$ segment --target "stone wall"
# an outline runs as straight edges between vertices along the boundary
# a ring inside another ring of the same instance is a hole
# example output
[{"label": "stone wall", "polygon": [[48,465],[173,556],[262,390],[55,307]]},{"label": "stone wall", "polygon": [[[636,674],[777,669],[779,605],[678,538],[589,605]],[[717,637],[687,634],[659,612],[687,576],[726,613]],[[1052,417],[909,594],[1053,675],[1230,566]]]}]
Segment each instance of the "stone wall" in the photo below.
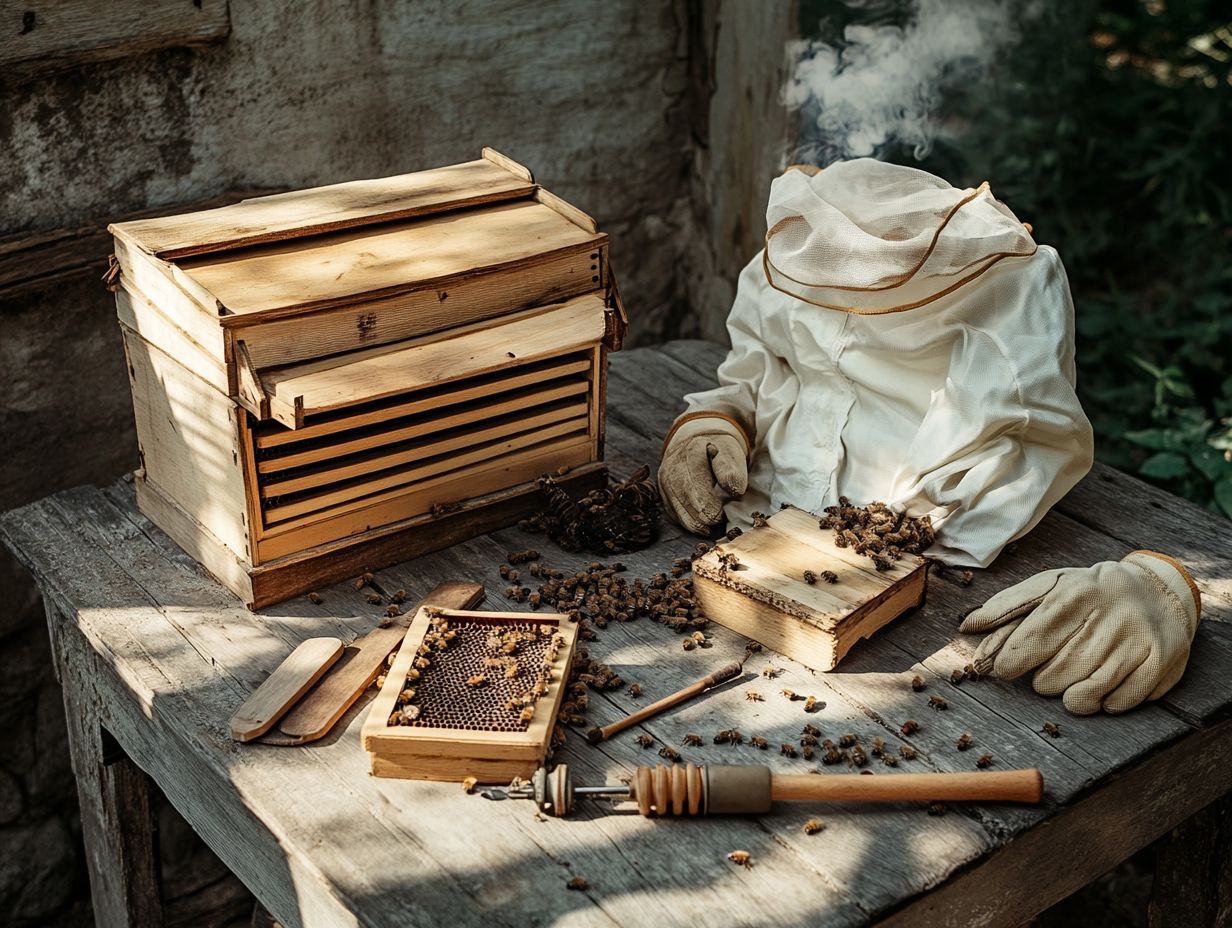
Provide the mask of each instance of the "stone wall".
[{"label": "stone wall", "polygon": [[[489,144],[530,166],[545,185],[591,213],[612,237],[612,257],[631,316],[633,342],[680,334],[721,334],[734,276],[760,240],[764,187],[782,145],[776,81],[792,4],[764,5],[750,0],[643,2],[494,0],[395,2],[391,0],[230,0],[230,33],[217,44],[133,54],[21,80],[0,70],[0,257],[54,229],[93,229],[134,210],[189,203],[230,190],[306,186],[395,173],[474,158]],[[0,286],[0,511],[76,484],[108,482],[136,465],[131,409],[112,301],[99,284],[100,263],[60,276],[48,249],[33,249],[33,258],[49,262],[18,286]],[[7,552],[0,550],[0,908],[15,924],[67,923],[87,899],[63,719],[38,594]]]}]

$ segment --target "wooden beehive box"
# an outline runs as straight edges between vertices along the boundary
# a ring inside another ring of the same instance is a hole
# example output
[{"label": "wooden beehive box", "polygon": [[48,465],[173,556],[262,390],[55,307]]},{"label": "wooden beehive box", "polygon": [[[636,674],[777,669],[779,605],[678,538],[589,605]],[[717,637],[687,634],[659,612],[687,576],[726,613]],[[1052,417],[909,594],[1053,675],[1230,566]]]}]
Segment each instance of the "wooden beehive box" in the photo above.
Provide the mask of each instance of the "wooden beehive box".
[{"label": "wooden beehive box", "polygon": [[533,480],[545,472],[560,473],[562,483],[579,494],[602,483],[606,354],[618,348],[627,322],[607,263],[608,241],[588,216],[536,185],[527,169],[486,148],[480,160],[412,174],[263,197],[202,213],[114,224],[118,310],[131,375],[141,459],[135,487],[141,509],[253,608],[512,523],[541,505]]},{"label": "wooden beehive box", "polygon": [[[362,743],[370,756],[372,773],[377,776],[456,781],[472,776],[483,782],[507,782],[517,776],[528,777],[545,761],[573,659],[577,627],[560,614],[478,612],[424,609],[418,611],[362,728]],[[403,705],[413,706],[417,717],[408,724],[392,724]],[[525,636],[511,655],[503,649],[511,631]],[[434,643],[441,628],[457,634],[442,650]],[[529,706],[522,705],[541,680],[541,691]],[[467,683],[479,674],[487,678],[481,687]],[[408,687],[415,691],[410,701],[400,698]],[[513,661],[513,677],[505,676],[509,661]]]},{"label": "wooden beehive box", "polygon": [[[819,671],[831,671],[858,640],[869,636],[900,615],[924,601],[928,561],[917,555],[904,554],[891,570],[878,572],[869,558],[834,544],[832,531],[819,529],[817,516],[797,508],[785,508],[771,516],[766,527],[749,529],[732,541],[725,540],[693,564],[693,584],[707,617]],[[807,569],[819,575],[827,569],[837,575],[839,581],[807,583],[803,575]],[[734,553],[740,565],[734,569],[724,567],[720,555]]]}]

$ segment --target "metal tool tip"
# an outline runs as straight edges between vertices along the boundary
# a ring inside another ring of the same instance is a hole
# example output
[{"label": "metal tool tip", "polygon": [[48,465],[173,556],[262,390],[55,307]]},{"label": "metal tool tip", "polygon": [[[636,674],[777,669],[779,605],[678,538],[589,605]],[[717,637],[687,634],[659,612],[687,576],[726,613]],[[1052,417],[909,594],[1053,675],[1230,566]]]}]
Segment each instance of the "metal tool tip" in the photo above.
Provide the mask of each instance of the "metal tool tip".
[{"label": "metal tool tip", "polygon": [[504,789],[490,788],[481,792],[480,795],[489,800],[504,800],[508,798],[508,794]]}]

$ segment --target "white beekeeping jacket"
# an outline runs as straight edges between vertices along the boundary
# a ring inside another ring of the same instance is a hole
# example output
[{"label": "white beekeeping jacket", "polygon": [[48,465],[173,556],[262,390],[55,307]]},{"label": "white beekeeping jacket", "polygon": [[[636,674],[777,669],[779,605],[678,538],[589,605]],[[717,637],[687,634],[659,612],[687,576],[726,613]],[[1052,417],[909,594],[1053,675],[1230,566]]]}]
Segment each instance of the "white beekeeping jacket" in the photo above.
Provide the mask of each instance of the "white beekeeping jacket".
[{"label": "white beekeeping jacket", "polygon": [[1088,470],[1092,460],[1093,434],[1075,393],[1073,308],[1064,269],[1055,249],[1035,244],[1028,229],[986,187],[963,191],[919,170],[862,159],[836,164],[814,175],[791,169],[771,185],[766,248],[744,268],[727,324],[733,346],[718,372],[719,387],[687,396],[688,412],[715,410],[740,422],[750,439],[749,493],[725,507],[729,522],[747,525],[754,510],[770,511],[785,501],[816,512],[845,495],[858,505],[880,499],[915,516],[931,514],[939,538],[929,554],[953,565],[987,566],[1010,540],[1027,532]]}]

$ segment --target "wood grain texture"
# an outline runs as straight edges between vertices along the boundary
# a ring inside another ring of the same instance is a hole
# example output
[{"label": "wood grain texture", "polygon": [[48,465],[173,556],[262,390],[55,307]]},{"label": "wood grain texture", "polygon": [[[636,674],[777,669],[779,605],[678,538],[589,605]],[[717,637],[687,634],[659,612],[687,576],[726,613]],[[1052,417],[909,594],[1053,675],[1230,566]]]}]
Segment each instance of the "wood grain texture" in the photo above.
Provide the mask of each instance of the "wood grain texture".
[{"label": "wood grain texture", "polygon": [[271,415],[290,429],[303,425],[306,417],[360,402],[369,402],[394,395],[437,386],[467,377],[507,369],[526,362],[561,354],[598,343],[603,334],[607,310],[599,296],[585,295],[556,306],[521,314],[511,320],[436,339],[352,353],[327,361],[316,361],[262,372],[262,382],[271,399]]},{"label": "wood grain texture", "polygon": [[91,61],[128,57],[157,49],[196,46],[222,41],[231,32],[227,0],[119,0],[108,5],[105,16],[91,0],[63,0],[19,3],[6,0],[0,7],[0,71],[10,78],[26,79]]},{"label": "wood grain texture", "polygon": [[605,242],[607,236],[582,229],[552,209],[532,201],[512,201],[483,208],[401,221],[202,257],[181,259],[174,265],[185,278],[223,304],[231,315],[246,316],[354,303],[361,296],[373,298],[436,286],[489,269],[529,269],[549,256],[565,252],[584,252]]},{"label": "wood grain texture", "polygon": [[[370,629],[376,613],[348,583],[321,589],[323,606],[297,600],[251,615],[135,509],[128,483],[101,492],[86,487],[31,505],[0,518],[0,531],[66,616],[55,640],[68,687],[90,680],[101,712],[134,761],[154,777],[193,825],[285,924],[430,924],[446,918],[463,927],[563,923],[586,925],[865,925],[889,914],[932,899],[954,924],[968,924],[976,899],[983,924],[1017,924],[1170,828],[1176,819],[1227,790],[1226,732],[1216,720],[1229,710],[1232,653],[1211,629],[1226,627],[1216,618],[1202,623],[1187,675],[1167,698],[1119,717],[1072,718],[1024,684],[990,680],[951,686],[948,673],[968,660],[976,642],[955,632],[962,610],[1039,568],[1124,554],[1130,544],[1055,512],[967,587],[945,571],[930,578],[927,604],[854,649],[836,673],[818,674],[772,652],[751,655],[746,675],[593,748],[574,736],[560,753],[581,783],[613,780],[651,759],[632,739],[645,733],[696,762],[766,763],[775,772],[825,778],[839,770],[753,748],[711,744],[713,733],[734,726],[775,743],[797,741],[802,725],[915,746],[920,758],[874,769],[877,778],[927,771],[973,772],[974,752],[957,752],[953,741],[966,730],[996,759],[993,770],[1037,766],[1046,778],[1045,802],[1040,808],[956,804],[940,819],[900,805],[781,804],[766,817],[654,822],[590,805],[570,823],[536,822],[524,803],[488,803],[448,785],[372,778],[358,738],[363,712],[344,717],[330,737],[298,750],[234,746],[223,724],[232,710],[301,639],[330,633],[347,640]],[[635,349],[611,359],[608,457],[616,470],[655,460],[664,429],[680,409],[679,396],[710,383],[721,347],[675,342],[660,350]],[[641,620],[609,625],[587,649],[645,692],[640,701],[623,690],[590,694],[589,723],[605,725],[745,654],[745,638],[715,627],[708,648],[683,652],[676,634]],[[574,572],[593,558],[557,551],[541,537],[509,527],[423,556],[392,543],[379,585],[423,597],[440,578],[465,576],[498,584],[495,568],[511,550],[536,546],[550,565]],[[624,557],[630,576],[650,576],[691,550],[695,540],[666,524],[655,547]],[[1136,532],[1166,551],[1168,525],[1145,512]],[[780,687],[817,696],[826,706],[811,715],[778,694]],[[724,856],[738,847],[754,854],[753,870],[734,868]],[[820,836],[805,836],[799,826],[814,815],[828,825]],[[587,893],[567,892],[563,882],[576,874],[590,880]],[[1038,731],[1045,720],[1061,723],[1063,736],[1054,740]],[[928,712],[926,696],[945,696],[948,711]],[[524,610],[496,592],[491,609]],[[911,717],[920,731],[904,740],[898,726]],[[1215,538],[1209,558],[1227,556],[1227,540]],[[702,748],[679,745],[690,732],[705,736]],[[771,681],[756,676],[767,664],[782,671]],[[908,684],[917,673],[928,688],[917,695]],[[367,568],[352,560],[349,577]]]},{"label": "wood grain texture", "polygon": [[1155,844],[1155,867],[1147,923],[1153,928],[1187,924],[1226,928],[1232,924],[1232,795],[1225,795],[1185,821]]},{"label": "wood grain texture", "polygon": [[252,740],[268,731],[287,710],[317,682],[343,653],[343,642],[335,637],[308,638],[299,644],[261,685],[245,700],[231,717],[230,728],[233,739],[243,742]]},{"label": "wood grain texture", "polygon": [[109,231],[153,255],[168,261],[199,255],[413,217],[531,195],[535,188],[530,181],[487,159],[479,160],[390,177],[360,180],[252,198],[229,206],[172,216],[115,223]]},{"label": "wood grain texture", "polygon": [[[406,634],[407,618],[425,604],[447,609],[472,609],[483,599],[484,591],[482,585],[448,580],[438,585],[418,603],[407,610],[407,616],[359,637],[348,646],[341,657],[303,698],[298,701],[278,723],[276,731],[279,744],[301,744],[323,737],[374,682],[389,655],[398,647]],[[272,743],[266,735],[262,741]]]}]

